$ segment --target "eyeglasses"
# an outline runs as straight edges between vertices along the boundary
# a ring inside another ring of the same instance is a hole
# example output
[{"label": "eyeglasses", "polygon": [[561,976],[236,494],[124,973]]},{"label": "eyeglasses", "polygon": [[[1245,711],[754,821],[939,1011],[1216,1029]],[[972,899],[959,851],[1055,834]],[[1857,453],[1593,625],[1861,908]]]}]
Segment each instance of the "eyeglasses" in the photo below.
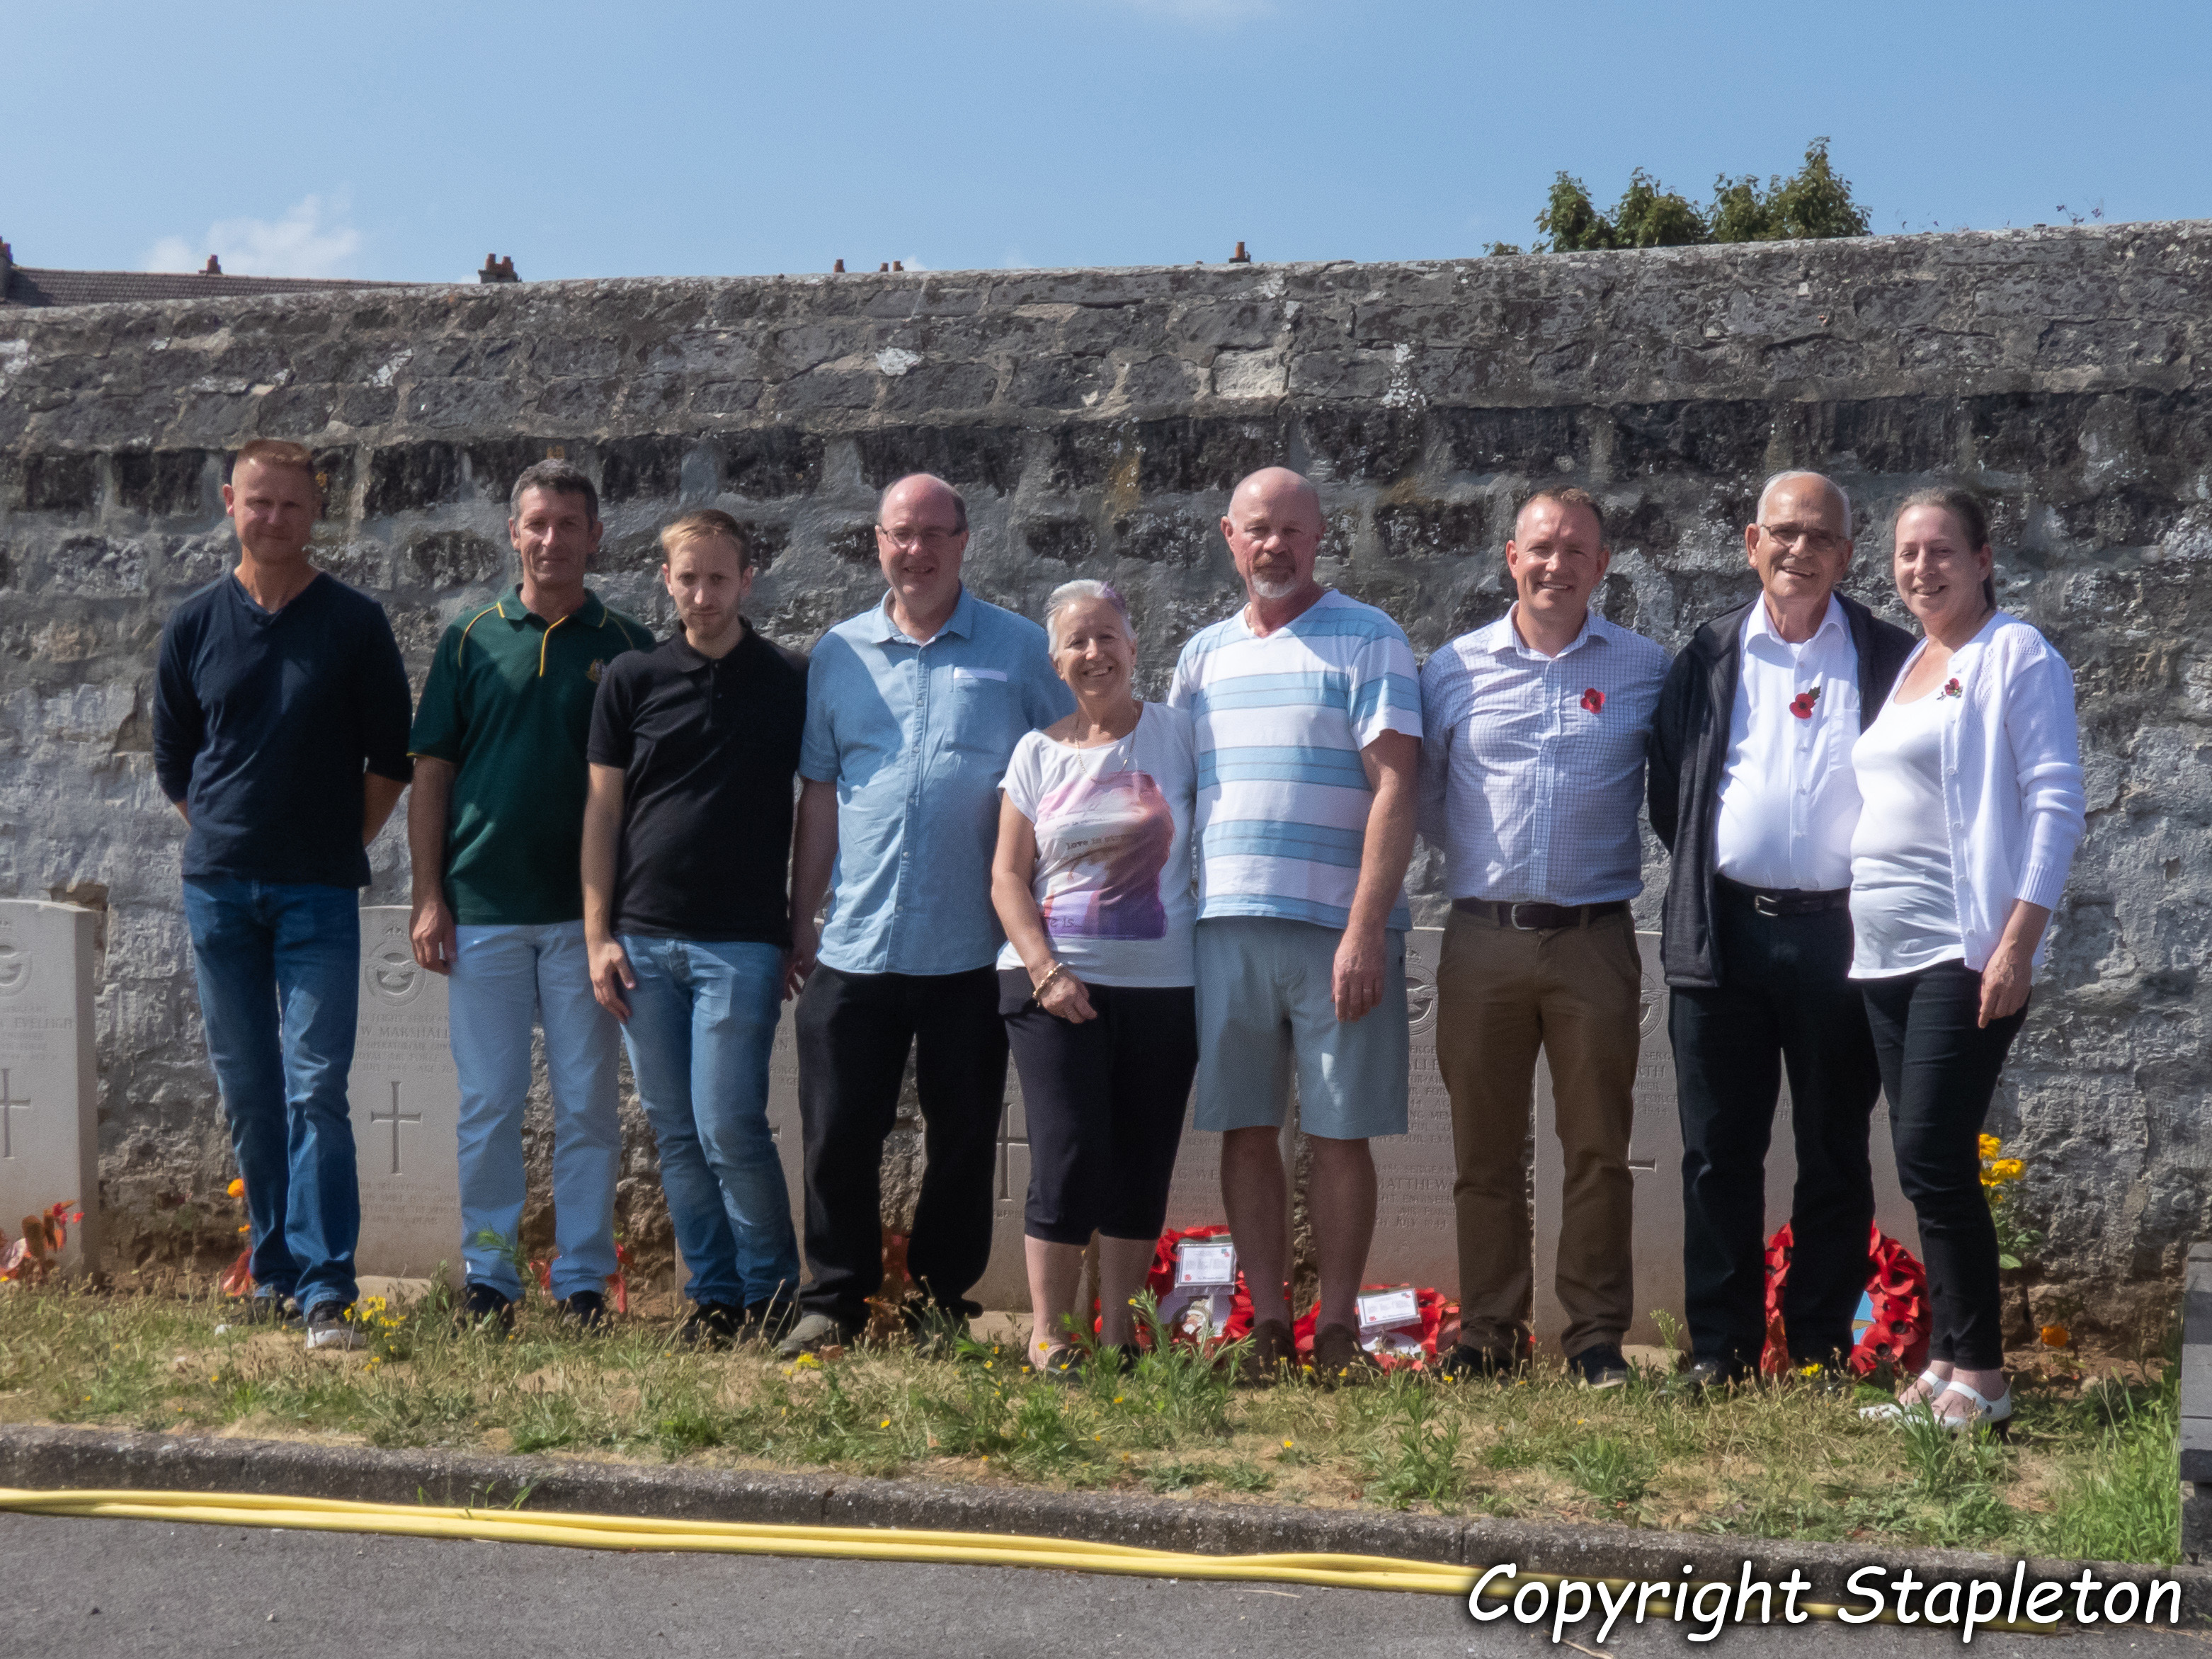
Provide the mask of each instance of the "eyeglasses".
[{"label": "eyeglasses", "polygon": [[878,524],[877,532],[897,547],[903,549],[919,546],[933,552],[941,550],[965,532],[940,527],[894,529]]},{"label": "eyeglasses", "polygon": [[1759,525],[1759,528],[1767,536],[1786,546],[1801,544],[1808,551],[1817,555],[1828,555],[1839,550],[1845,544],[1844,538],[1832,532],[1795,523],[1778,525]]}]

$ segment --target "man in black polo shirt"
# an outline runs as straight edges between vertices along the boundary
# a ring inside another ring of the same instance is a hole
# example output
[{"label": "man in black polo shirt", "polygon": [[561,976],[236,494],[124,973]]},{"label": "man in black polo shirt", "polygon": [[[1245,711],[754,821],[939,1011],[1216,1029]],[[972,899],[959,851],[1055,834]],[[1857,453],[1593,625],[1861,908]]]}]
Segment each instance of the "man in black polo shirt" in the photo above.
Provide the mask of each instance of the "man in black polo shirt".
[{"label": "man in black polo shirt", "polygon": [[667,1204],[697,1309],[683,1330],[687,1339],[720,1343],[745,1334],[779,1336],[793,1312],[800,1267],[785,1181],[766,1116],[770,1052],[782,1000],[793,993],[787,872],[796,771],[805,714],[805,659],[763,640],[740,615],[754,575],[746,534],[729,514],[710,509],[685,515],[662,531],[663,579],[684,626],[653,651],[611,663],[594,706],[582,855],[585,921],[594,994],[620,1020],[642,1106],[655,1131]]},{"label": "man in black polo shirt", "polygon": [[617,1267],[612,1218],[620,1163],[617,1027],[593,1000],[586,955],[578,862],[592,702],[611,660],[653,644],[644,625],[605,606],[585,585],[586,568],[602,537],[595,487],[574,465],[550,459],[526,468],[511,489],[509,533],[521,564],[520,582],[495,605],[464,613],[448,627],[433,661],[410,738],[417,763],[409,813],[415,957],[427,970],[450,975],[450,1040],[459,1085],[459,1148],[465,1317],[506,1326],[522,1290],[516,1261],[526,1188],[521,1123],[532,1073],[532,1024],[543,1024],[553,1108],[552,1181],[557,1254],[550,1268],[551,1291],[565,1316],[588,1328],[605,1319],[604,1284]]},{"label": "man in black polo shirt", "polygon": [[184,908],[193,945],[205,1032],[246,1194],[257,1314],[280,1318],[289,1297],[304,1313],[309,1348],[357,1346],[345,1314],[356,1297],[354,1261],[361,1214],[346,1084],[355,1044],[360,969],[358,891],[371,878],[366,850],[406,787],[409,690],[404,665],[381,606],[310,564],[306,550],[322,502],[311,453],[296,444],[258,439],[241,447],[222,495],[241,544],[239,567],[179,604],[161,631],[154,718],[156,779],[190,826],[184,849]]}]

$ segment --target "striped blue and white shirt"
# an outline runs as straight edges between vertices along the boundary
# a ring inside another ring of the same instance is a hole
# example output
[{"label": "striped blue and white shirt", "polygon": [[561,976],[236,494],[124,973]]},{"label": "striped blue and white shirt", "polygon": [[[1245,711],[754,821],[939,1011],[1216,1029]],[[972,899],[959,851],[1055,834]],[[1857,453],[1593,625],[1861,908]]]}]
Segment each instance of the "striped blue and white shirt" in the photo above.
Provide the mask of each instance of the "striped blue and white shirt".
[{"label": "striped blue and white shirt", "polygon": [[[1419,686],[1412,650],[1403,630],[1382,611],[1330,590],[1300,616],[1263,638],[1253,635],[1241,612],[1198,633],[1182,648],[1167,702],[1190,712],[1196,733],[1201,919],[1249,915],[1298,921],[1342,930],[1356,893],[1371,793],[1360,751],[1385,732],[1422,733]],[[1402,931],[1410,920],[1401,893],[1386,925]]]},{"label": "striped blue and white shirt", "polygon": [[1637,818],[1644,796],[1646,741],[1670,659],[1661,647],[1591,612],[1577,638],[1556,657],[1546,657],[1521,641],[1509,615],[1450,642],[1429,658],[1420,678],[1427,736],[1423,750],[1419,825],[1425,839],[1444,853],[1450,897],[1579,906],[1632,898],[1642,891],[1642,848]]}]

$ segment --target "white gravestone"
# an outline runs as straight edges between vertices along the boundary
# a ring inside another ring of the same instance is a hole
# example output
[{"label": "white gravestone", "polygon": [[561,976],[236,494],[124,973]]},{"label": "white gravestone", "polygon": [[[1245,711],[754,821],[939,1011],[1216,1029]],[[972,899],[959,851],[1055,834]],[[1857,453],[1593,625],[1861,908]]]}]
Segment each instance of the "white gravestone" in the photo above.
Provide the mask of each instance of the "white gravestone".
[{"label": "white gravestone", "polygon": [[356,1045],[348,1085],[362,1213],[356,1271],[364,1278],[423,1280],[441,1268],[456,1286],[464,1280],[458,1169],[459,1085],[449,1043],[447,981],[416,963],[410,939],[410,909],[395,906],[362,908],[362,962]]},{"label": "white gravestone", "polygon": [[99,1258],[98,1092],[93,982],[95,915],[90,909],[38,901],[0,901],[0,1224],[10,1242],[19,1237],[21,1218],[65,1201],[84,1218],[71,1224],[60,1266],[67,1273],[97,1265]]}]

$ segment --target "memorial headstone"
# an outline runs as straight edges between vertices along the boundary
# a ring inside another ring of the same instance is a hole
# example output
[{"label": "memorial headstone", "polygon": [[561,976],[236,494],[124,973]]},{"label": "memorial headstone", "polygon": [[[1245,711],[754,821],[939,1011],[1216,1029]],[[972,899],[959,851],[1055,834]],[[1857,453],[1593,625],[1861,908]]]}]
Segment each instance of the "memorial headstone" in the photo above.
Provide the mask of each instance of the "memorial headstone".
[{"label": "memorial headstone", "polygon": [[83,1218],[71,1224],[59,1266],[64,1273],[98,1266],[100,1238],[97,1126],[98,1088],[93,984],[95,915],[91,910],[44,901],[0,901],[0,1226],[11,1242],[20,1236],[21,1218],[65,1202]]},{"label": "memorial headstone", "polygon": [[364,907],[361,912],[362,960],[356,1045],[348,1084],[350,1115],[355,1134],[362,1216],[356,1271],[364,1278],[426,1280],[441,1271],[457,1286],[464,1279],[458,1170],[459,1085],[449,1045],[447,980],[421,968],[413,957],[408,907]]}]

